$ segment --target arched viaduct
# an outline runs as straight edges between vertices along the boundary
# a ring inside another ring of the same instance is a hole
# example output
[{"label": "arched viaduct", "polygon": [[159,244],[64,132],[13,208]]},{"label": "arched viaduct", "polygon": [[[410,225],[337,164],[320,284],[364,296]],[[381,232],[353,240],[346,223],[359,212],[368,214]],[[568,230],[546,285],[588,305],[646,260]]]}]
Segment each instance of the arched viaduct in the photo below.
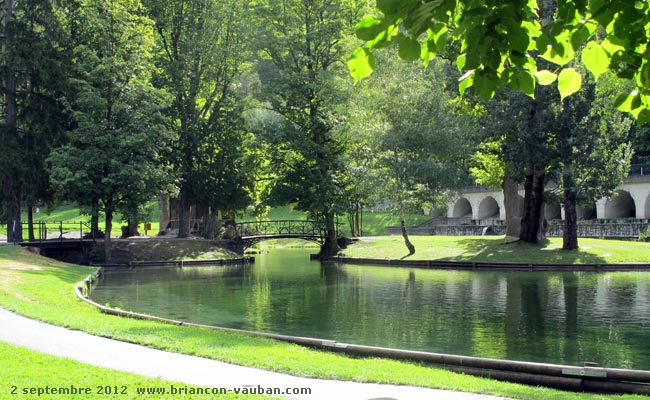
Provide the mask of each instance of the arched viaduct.
[{"label": "arched viaduct", "polygon": [[[617,190],[614,196],[600,199],[590,206],[578,208],[578,220],[645,220],[646,223],[650,218],[650,175],[643,176],[630,176]],[[504,196],[502,191],[496,188],[474,187],[468,187],[455,199],[448,204],[447,215],[450,220],[456,220],[460,223],[475,223],[479,225],[490,225],[497,224],[505,219]],[[564,211],[559,203],[545,205],[545,216],[548,221],[564,219]],[[518,213],[520,216],[523,209],[524,192],[520,189]]]}]

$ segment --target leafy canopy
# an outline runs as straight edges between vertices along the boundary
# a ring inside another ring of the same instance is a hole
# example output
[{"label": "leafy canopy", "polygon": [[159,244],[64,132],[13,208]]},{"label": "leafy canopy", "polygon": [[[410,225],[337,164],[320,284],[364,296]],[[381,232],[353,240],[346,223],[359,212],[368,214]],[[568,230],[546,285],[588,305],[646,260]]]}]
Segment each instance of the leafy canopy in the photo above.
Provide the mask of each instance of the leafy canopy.
[{"label": "leafy canopy", "polygon": [[[619,110],[629,112],[641,123],[650,121],[650,50],[647,45],[650,35],[650,3],[646,1],[586,0],[558,0],[554,17],[548,21],[542,21],[537,0],[514,0],[506,2],[489,0],[377,0],[378,16],[365,15],[356,26],[357,36],[366,43],[354,51],[347,63],[355,82],[374,71],[374,50],[392,45],[398,47],[400,57],[406,60],[421,60],[426,65],[438,54],[448,50],[447,42],[452,41],[456,50],[454,55],[457,65],[465,74],[461,77],[460,92],[473,86],[477,94],[486,100],[491,99],[499,88],[507,85],[532,97],[536,85],[556,84],[563,99],[578,91],[583,81],[571,64],[579,60],[596,79],[609,69],[620,78],[634,80],[637,90],[619,95],[616,106]],[[535,57],[540,57],[554,65],[551,69],[539,69]]]}]

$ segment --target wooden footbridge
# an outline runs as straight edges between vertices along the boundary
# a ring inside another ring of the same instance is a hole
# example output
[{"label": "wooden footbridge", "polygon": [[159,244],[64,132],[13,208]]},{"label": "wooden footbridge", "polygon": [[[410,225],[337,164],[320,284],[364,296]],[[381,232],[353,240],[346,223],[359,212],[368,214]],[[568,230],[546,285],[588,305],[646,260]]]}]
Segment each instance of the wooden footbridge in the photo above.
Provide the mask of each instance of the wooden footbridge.
[{"label": "wooden footbridge", "polygon": [[236,224],[236,234],[243,240],[245,248],[249,247],[258,242],[271,239],[296,238],[316,242],[322,245],[325,239],[327,232],[325,224],[317,221],[305,220],[273,220],[269,221],[243,222]]}]

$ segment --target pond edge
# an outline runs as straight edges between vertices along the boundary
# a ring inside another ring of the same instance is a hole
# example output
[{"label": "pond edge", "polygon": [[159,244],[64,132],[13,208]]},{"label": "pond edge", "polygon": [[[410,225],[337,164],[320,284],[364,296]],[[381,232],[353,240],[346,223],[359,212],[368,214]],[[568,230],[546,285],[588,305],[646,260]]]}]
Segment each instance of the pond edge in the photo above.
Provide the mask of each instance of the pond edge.
[{"label": "pond edge", "polygon": [[527,271],[531,272],[542,271],[592,271],[596,272],[629,271],[650,271],[650,263],[630,263],[608,264],[604,263],[592,264],[587,263],[571,264],[529,263],[512,263],[436,260],[413,260],[391,259],[363,258],[341,257],[337,256],[327,257],[321,257],[318,255],[311,255],[312,260],[360,265],[369,264],[381,266],[392,266],[428,269],[463,270],[484,271]]},{"label": "pond edge", "polygon": [[335,352],[357,357],[378,357],[404,361],[424,363],[440,368],[475,376],[530,385],[543,386],[563,390],[583,392],[620,393],[650,395],[650,371],[607,368],[602,368],[586,364],[582,367],[566,365],[539,363],[474,357],[351,344],[324,339],[292,336],[199,324],[117,309],[99,304],[89,298],[89,294],[101,275],[103,268],[98,269],[76,285],[74,289],[77,298],[96,308],[105,314],[136,319],[159,322],[181,326],[187,326],[261,337],[292,343],[316,349]]}]

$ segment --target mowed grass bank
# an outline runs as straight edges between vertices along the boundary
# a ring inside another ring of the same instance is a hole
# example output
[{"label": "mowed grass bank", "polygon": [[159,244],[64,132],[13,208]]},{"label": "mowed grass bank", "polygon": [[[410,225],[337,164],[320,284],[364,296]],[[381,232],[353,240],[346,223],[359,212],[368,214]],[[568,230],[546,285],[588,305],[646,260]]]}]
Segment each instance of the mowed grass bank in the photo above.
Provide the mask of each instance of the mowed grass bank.
[{"label": "mowed grass bank", "polygon": [[[443,260],[491,262],[546,263],[565,264],[588,263],[604,264],[623,263],[650,263],[650,243],[641,242],[592,239],[579,239],[580,248],[575,251],[562,251],[562,238],[551,238],[547,244],[533,245],[522,242],[508,242],[501,236],[409,236],[416,248],[416,253],[404,259],[412,260]],[[383,236],[381,237],[364,237],[343,251],[347,257],[364,258],[376,258],[399,259],[408,255],[402,236]]]},{"label": "mowed grass bank", "polygon": [[[201,356],[233,363],[304,376],[370,382],[378,382],[429,387],[489,394],[521,399],[641,399],[646,397],[636,396],[611,396],[565,392],[543,388],[536,388],[462,375],[417,364],[380,359],[357,359],[267,339],[240,334],[136,320],[105,315],[74,297],[73,286],[94,270],[87,267],[64,264],[32,254],[20,248],[0,246],[0,305],[24,315],[56,324],[102,336],[145,345],[165,350]],[[38,374],[39,370],[29,364],[24,367],[27,374]],[[53,378],[53,383],[59,383],[58,378]]]},{"label": "mowed grass bank", "polygon": [[[161,394],[153,394],[160,390],[169,390],[172,385],[177,389],[184,390],[188,393],[199,392],[197,387],[92,366],[71,360],[44,354],[0,342],[0,357],[2,364],[0,371],[0,399],[33,399],[37,398],[54,399],[86,399],[91,398],[114,399],[159,399],[167,397]],[[229,400],[244,399],[266,399],[271,397],[255,395],[225,394],[219,396],[219,399]],[[215,398],[209,395],[176,394],[170,397],[181,400],[206,400]]]}]

